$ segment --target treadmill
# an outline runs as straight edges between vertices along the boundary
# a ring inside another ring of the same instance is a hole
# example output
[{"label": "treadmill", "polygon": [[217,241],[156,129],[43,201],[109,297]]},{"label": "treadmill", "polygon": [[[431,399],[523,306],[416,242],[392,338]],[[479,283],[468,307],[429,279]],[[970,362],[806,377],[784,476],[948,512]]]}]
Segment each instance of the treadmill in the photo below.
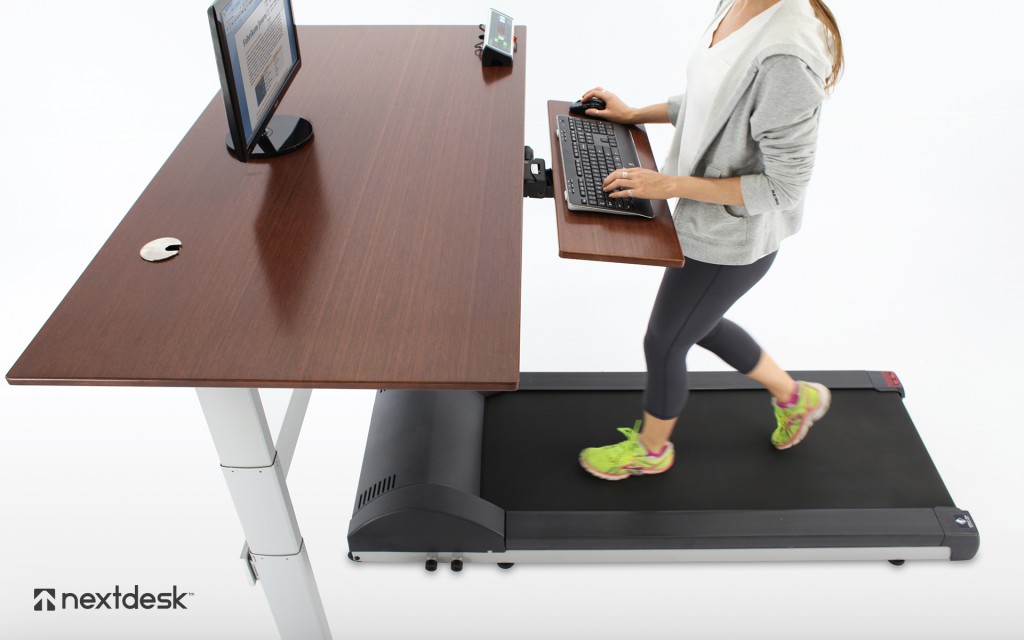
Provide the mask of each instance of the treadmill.
[{"label": "treadmill", "polygon": [[387,390],[376,396],[348,539],[352,561],[423,561],[429,571],[446,561],[458,572],[465,562],[495,563],[506,569],[516,562],[626,562],[798,560],[888,560],[894,564],[923,559],[969,560],[979,550],[979,532],[970,513],[955,506],[904,405],[904,387],[891,371],[794,371],[793,378],[822,382],[832,390],[832,407],[803,444],[786,451],[775,450],[768,439],[775,426],[768,391],[737,372],[690,373],[691,395],[675,432],[676,463],[668,473],[611,482],[593,477],[577,464],[581,448],[617,442],[616,427],[631,426],[640,415],[645,373],[522,373],[520,389],[510,392]]}]

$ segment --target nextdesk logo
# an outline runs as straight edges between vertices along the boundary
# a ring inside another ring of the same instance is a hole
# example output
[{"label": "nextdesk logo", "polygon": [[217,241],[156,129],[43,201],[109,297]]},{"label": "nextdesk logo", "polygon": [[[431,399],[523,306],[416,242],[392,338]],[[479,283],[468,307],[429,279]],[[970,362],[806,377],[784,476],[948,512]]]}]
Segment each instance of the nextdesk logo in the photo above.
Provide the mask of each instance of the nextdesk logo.
[{"label": "nextdesk logo", "polygon": [[97,610],[102,609],[116,610],[161,609],[188,609],[183,601],[185,597],[192,597],[193,593],[181,591],[174,585],[172,591],[155,594],[139,592],[139,586],[135,585],[133,591],[122,591],[118,585],[110,593],[89,593],[79,594],[64,592],[57,599],[56,588],[34,589],[34,611],[55,611],[58,599],[62,610],[73,609]]}]

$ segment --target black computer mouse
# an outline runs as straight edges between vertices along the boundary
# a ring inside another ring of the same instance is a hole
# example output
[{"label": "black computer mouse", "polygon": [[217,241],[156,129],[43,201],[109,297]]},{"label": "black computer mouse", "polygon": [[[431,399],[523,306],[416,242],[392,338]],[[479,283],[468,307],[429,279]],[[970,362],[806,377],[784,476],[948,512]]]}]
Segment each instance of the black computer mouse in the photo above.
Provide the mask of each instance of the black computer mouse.
[{"label": "black computer mouse", "polygon": [[586,115],[586,111],[589,109],[605,110],[607,104],[599,98],[593,97],[586,101],[575,101],[570,107],[570,113],[579,116]]}]

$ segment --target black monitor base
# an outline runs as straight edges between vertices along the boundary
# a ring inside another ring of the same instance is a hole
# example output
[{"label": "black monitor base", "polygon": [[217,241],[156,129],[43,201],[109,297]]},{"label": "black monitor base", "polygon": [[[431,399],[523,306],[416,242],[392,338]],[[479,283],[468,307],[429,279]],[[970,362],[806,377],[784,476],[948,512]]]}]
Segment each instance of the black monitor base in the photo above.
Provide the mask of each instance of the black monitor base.
[{"label": "black monitor base", "polygon": [[[286,115],[274,115],[266,127],[264,135],[260,138],[255,147],[248,157],[254,159],[268,158],[287,154],[300,148],[312,140],[313,136],[313,128],[309,121],[301,117]],[[226,137],[226,143],[229,150],[238,157],[230,133]]]}]

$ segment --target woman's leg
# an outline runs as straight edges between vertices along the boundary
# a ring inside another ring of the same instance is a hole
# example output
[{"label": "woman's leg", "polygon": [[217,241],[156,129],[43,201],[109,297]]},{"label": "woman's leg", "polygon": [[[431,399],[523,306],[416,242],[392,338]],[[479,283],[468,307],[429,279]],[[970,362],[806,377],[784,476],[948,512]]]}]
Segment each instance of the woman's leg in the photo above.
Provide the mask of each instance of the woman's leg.
[{"label": "woman's leg", "polygon": [[760,382],[773,396],[777,427],[771,438],[773,445],[782,450],[796,445],[806,436],[811,426],[827,412],[830,402],[830,391],[819,383],[794,381],[790,375],[779,367],[769,355],[763,351],[749,335],[735,324],[723,318],[711,333],[698,343],[718,355],[737,370]]},{"label": "woman's leg", "polygon": [[753,369],[744,373],[764,386],[768,390],[778,403],[785,404],[790,402],[796,388],[796,382],[785,370],[781,369],[767,353],[762,351],[757,364]]},{"label": "woman's leg", "polygon": [[781,369],[767,353],[739,326],[724,317],[715,328],[697,344],[717,355],[730,366],[764,385],[777,401],[785,403],[789,401],[795,389],[795,383],[788,373]]},{"label": "woman's leg", "polygon": [[679,417],[668,419],[661,419],[654,416],[646,411],[643,412],[643,424],[642,429],[638,437],[639,442],[650,452],[657,454],[663,451],[667,445]]},{"label": "woman's leg", "polygon": [[688,397],[686,356],[690,348],[697,343],[725,354],[725,361],[741,370],[755,368],[761,351],[755,342],[737,326],[722,319],[727,310],[766,274],[775,258],[774,253],[750,265],[736,266],[713,265],[691,260],[681,269],[667,269],[652,312],[644,345],[648,368],[648,379],[644,394],[644,424],[639,440],[651,451],[658,451],[665,446]]}]

